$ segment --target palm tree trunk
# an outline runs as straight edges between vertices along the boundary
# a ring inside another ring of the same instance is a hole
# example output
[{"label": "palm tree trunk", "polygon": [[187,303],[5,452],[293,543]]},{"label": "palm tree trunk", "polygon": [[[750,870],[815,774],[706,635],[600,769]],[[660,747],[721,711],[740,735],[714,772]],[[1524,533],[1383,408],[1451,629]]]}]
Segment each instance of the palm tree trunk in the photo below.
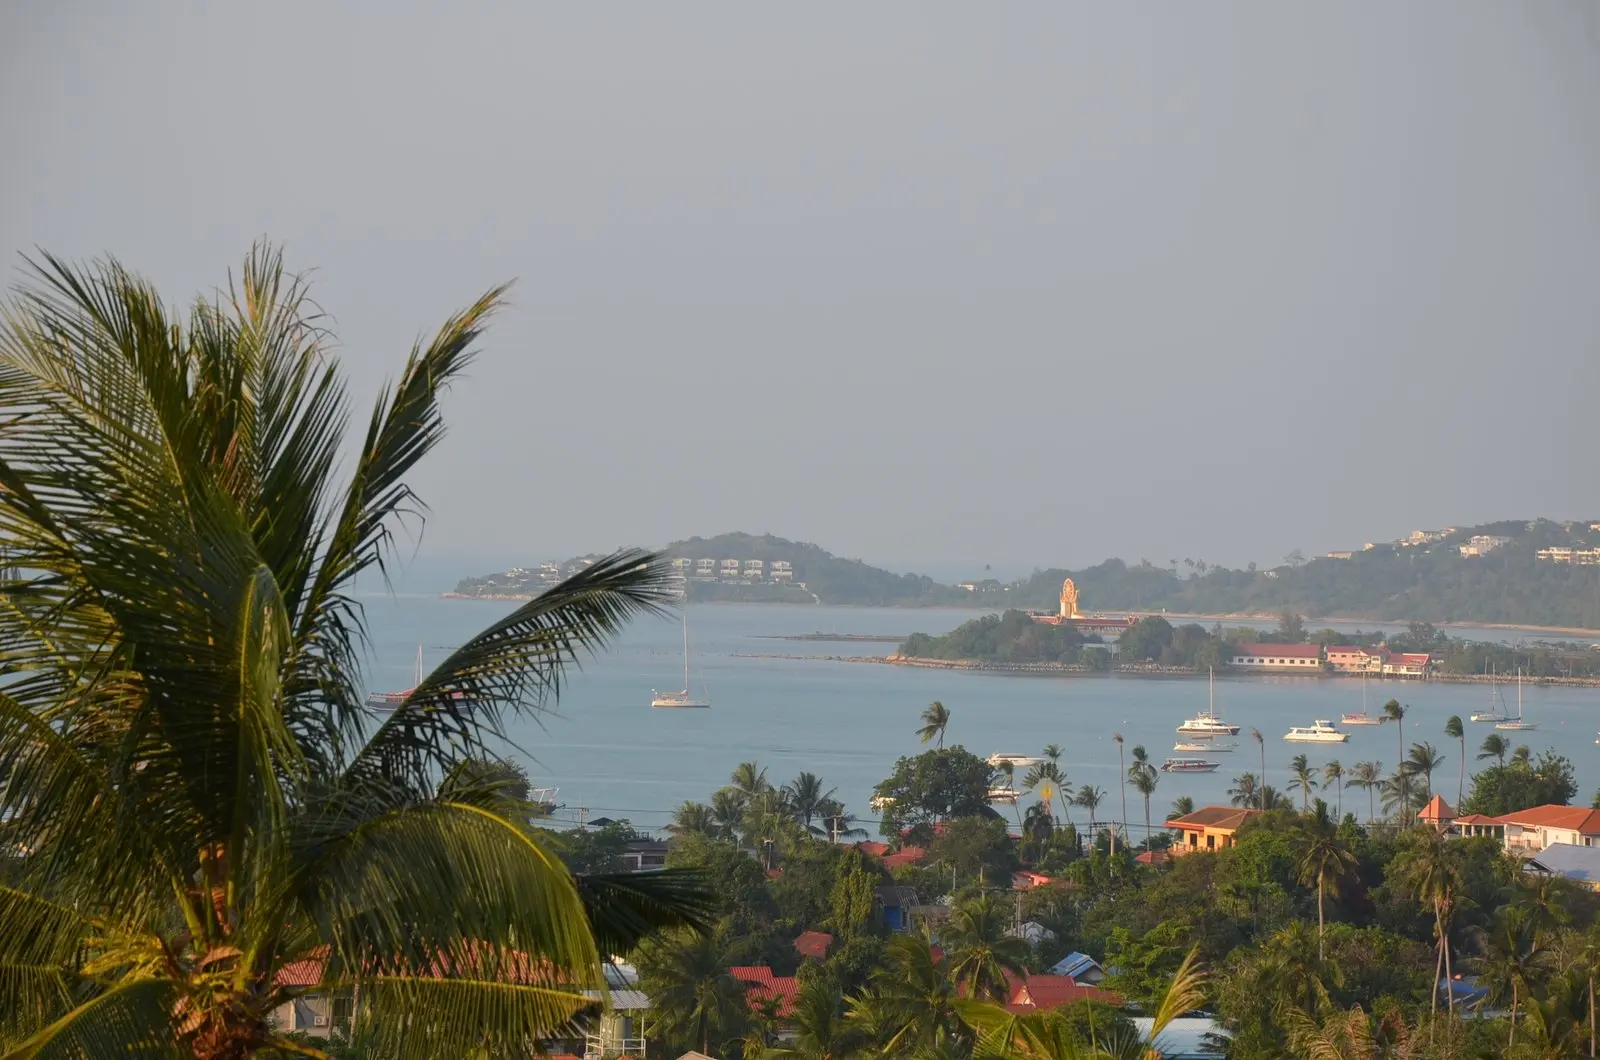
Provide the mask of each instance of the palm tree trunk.
[{"label": "palm tree trunk", "polygon": [[1450,1015],[1454,1016],[1453,978],[1451,962],[1448,924],[1442,919],[1442,909],[1438,914],[1440,925],[1440,935],[1443,952],[1445,979],[1447,986],[1447,1003]]},{"label": "palm tree trunk", "polygon": [[[1153,851],[1149,807],[1149,796],[1145,794],[1144,801],[1144,807],[1146,826],[1146,830],[1145,843],[1148,850]],[[1152,854],[1152,864],[1154,863],[1153,852]]]},{"label": "palm tree trunk", "polygon": [[1369,823],[1375,820],[1375,805],[1374,786],[1370,784],[1364,784],[1368,791],[1369,795]]},{"label": "palm tree trunk", "polygon": [[1324,947],[1324,874],[1319,871],[1318,878],[1318,931],[1319,953],[1319,964],[1325,960]]},{"label": "palm tree trunk", "polygon": [[[1443,946],[1439,944],[1436,948],[1436,966],[1434,983],[1430,1006],[1430,1016],[1436,1018],[1437,1010],[1437,997],[1443,965]],[[1432,1020],[1430,1020],[1430,1043],[1432,1034]]]},{"label": "palm tree trunk", "polygon": [[1460,742],[1461,754],[1458,777],[1458,800],[1455,809],[1459,813],[1462,800],[1463,802],[1464,782],[1465,754],[1464,745],[1464,734]]},{"label": "palm tree trunk", "polygon": [[1514,1048],[1516,1023],[1519,1006],[1519,984],[1513,977],[1513,1004],[1510,1016],[1510,1025],[1508,1043],[1508,1049]]},{"label": "palm tree trunk", "polygon": [[1261,775],[1260,779],[1261,785],[1260,797],[1261,809],[1265,812],[1266,806],[1266,787],[1267,781],[1266,772],[1264,742],[1260,742],[1261,760]]}]

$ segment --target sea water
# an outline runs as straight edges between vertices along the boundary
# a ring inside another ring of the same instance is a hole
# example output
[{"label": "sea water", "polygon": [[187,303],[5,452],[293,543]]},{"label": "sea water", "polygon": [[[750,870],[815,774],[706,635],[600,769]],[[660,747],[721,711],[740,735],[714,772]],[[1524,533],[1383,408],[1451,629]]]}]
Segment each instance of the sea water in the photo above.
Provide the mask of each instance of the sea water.
[{"label": "sea water", "polygon": [[[914,631],[941,634],[980,613],[969,610],[692,604],[689,609],[692,690],[709,692],[711,709],[652,710],[650,690],[677,690],[683,679],[682,630],[676,617],[635,619],[608,649],[569,669],[560,697],[544,713],[509,724],[515,749],[538,786],[558,787],[558,823],[606,816],[658,831],[683,800],[707,800],[740,761],[757,761],[775,785],[812,771],[876,834],[868,799],[899,757],[923,751],[916,734],[922,709],[937,699],[952,712],[945,740],[983,757],[997,752],[1036,755],[1045,744],[1058,743],[1072,788],[1091,783],[1108,793],[1096,817],[1122,819],[1119,780],[1131,749],[1142,744],[1155,764],[1176,754],[1174,728],[1208,703],[1205,677],[1019,676],[828,660],[826,656],[886,655],[895,644],[775,639],[814,632],[903,636]],[[1240,729],[1237,751],[1210,755],[1222,765],[1214,774],[1161,774],[1150,817],[1159,824],[1176,798],[1188,795],[1196,804],[1227,803],[1234,776],[1262,770],[1252,726],[1264,734],[1268,783],[1287,795],[1290,759],[1304,752],[1318,773],[1326,762],[1379,761],[1386,776],[1397,762],[1397,726],[1342,727],[1352,735],[1345,745],[1293,744],[1281,739],[1288,728],[1363,708],[1360,680],[1218,675],[1216,709]],[[429,667],[518,603],[385,594],[364,598],[373,641],[367,684],[373,691],[409,688],[419,643]],[[1479,742],[1495,728],[1464,720],[1491,703],[1489,686],[1371,679],[1365,708],[1374,715],[1391,696],[1406,704],[1403,745],[1428,740],[1446,760],[1433,776],[1433,789],[1455,804],[1461,758],[1459,744],[1442,732],[1448,716],[1458,713],[1467,725],[1467,787]],[[1600,689],[1528,687],[1524,688],[1524,713],[1541,726],[1536,731],[1501,733],[1512,746],[1553,747],[1573,760],[1581,788],[1574,801],[1586,805],[1600,782]],[[1364,820],[1370,800],[1360,788],[1317,793]],[[1129,788],[1126,817],[1138,838],[1143,830],[1143,799]],[[1452,634],[1513,642],[1521,634],[1503,630],[1451,630]],[[1507,708],[1515,712],[1516,686],[1501,685]],[[1126,740],[1120,762],[1114,733]]]}]

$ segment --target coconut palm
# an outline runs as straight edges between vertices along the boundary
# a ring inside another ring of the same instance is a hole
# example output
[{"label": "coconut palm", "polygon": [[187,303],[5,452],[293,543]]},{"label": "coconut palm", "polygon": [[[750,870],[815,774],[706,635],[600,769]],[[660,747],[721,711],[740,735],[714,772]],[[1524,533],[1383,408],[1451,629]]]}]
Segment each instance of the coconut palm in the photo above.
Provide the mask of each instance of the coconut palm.
[{"label": "coconut palm", "polygon": [[709,1055],[713,1042],[720,1043],[743,1036],[750,1018],[746,984],[728,972],[733,961],[728,940],[719,936],[680,932],[646,944],[639,955],[640,985],[650,996],[657,1035],[692,1040],[699,1051]]},{"label": "coconut palm", "polygon": [[1319,799],[1315,812],[1301,822],[1293,840],[1296,875],[1303,886],[1316,886],[1318,911],[1318,960],[1324,960],[1324,894],[1331,894],[1336,898],[1340,896],[1342,882],[1356,867],[1356,858],[1339,836],[1335,822],[1327,816],[1325,802]]},{"label": "coconut palm", "polygon": [[1382,785],[1382,771],[1381,762],[1373,761],[1357,762],[1351,769],[1351,779],[1346,782],[1346,786],[1358,786],[1364,788],[1369,796],[1369,821],[1374,820],[1376,815],[1374,790]]},{"label": "coconut palm", "polygon": [[1513,765],[1517,763],[1526,764],[1530,762],[1531,758],[1531,748],[1527,745],[1517,745],[1511,753],[1511,758]]},{"label": "coconut palm", "polygon": [[[1267,779],[1264,736],[1258,728],[1251,727],[1251,736],[1258,745],[1258,749],[1260,753],[1261,769],[1259,774],[1260,786],[1258,793],[1265,790]],[[1263,810],[1268,809],[1264,802],[1259,806]]]},{"label": "coconut palm", "polygon": [[1136,746],[1132,751],[1133,763],[1128,769],[1128,780],[1143,797],[1146,829],[1145,834],[1145,846],[1149,850],[1152,836],[1150,813],[1150,800],[1157,786],[1159,774],[1155,766],[1150,762],[1144,746]]},{"label": "coconut palm", "polygon": [[1438,986],[1441,981],[1446,984],[1447,1004],[1454,1013],[1454,994],[1448,985],[1452,979],[1449,938],[1449,922],[1456,895],[1461,887],[1462,881],[1453,850],[1443,835],[1435,830],[1425,829],[1412,834],[1410,846],[1401,852],[1394,864],[1394,877],[1432,909],[1434,920],[1437,955],[1431,1011],[1437,1012]]},{"label": "coconut palm", "polygon": [[1343,779],[1345,775],[1344,768],[1339,760],[1335,759],[1328,762],[1323,768],[1323,790],[1334,790],[1336,795],[1336,817],[1342,821],[1342,801]]},{"label": "coconut palm", "polygon": [[[1394,721],[1397,727],[1397,760],[1403,763],[1405,759],[1403,736],[1403,722],[1407,709],[1394,698],[1384,704],[1382,721]],[[1403,767],[1395,774],[1400,782],[1399,786],[1403,795],[1402,802],[1409,806],[1409,797],[1410,777]]]},{"label": "coconut palm", "polygon": [[1054,761],[1046,761],[1033,765],[1024,777],[1023,784],[1030,792],[1037,792],[1042,799],[1049,803],[1052,798],[1059,800],[1063,815],[1063,821],[1071,822],[1070,812],[1068,808],[1071,804],[1070,787],[1068,777]]},{"label": "coconut palm", "polygon": [[1412,776],[1421,776],[1424,781],[1423,797],[1425,802],[1431,799],[1431,775],[1444,761],[1443,756],[1439,755],[1431,743],[1424,741],[1412,745],[1408,756],[1402,766],[1403,771]]},{"label": "coconut palm", "polygon": [[747,803],[757,795],[773,790],[771,783],[767,780],[765,768],[759,766],[757,762],[752,761],[740,763],[732,772],[730,780],[733,790]]},{"label": "coconut palm", "polygon": [[[604,646],[630,618],[665,606],[665,567],[656,555],[628,551],[603,559],[470,636],[379,721],[364,710],[360,660],[369,638],[354,582],[393,569],[395,533],[423,508],[406,480],[445,434],[438,398],[468,364],[504,289],[492,289],[416,347],[376,403],[359,445],[348,446],[346,383],[304,282],[286,273],[275,250],[258,246],[228,289],[178,314],[150,284],[112,261],[77,268],[45,254],[0,320],[0,534],[16,572],[0,610],[5,675],[0,715],[0,813],[11,858],[0,900],[0,966],[33,970],[0,976],[0,1041],[12,1056],[177,1055],[232,1060],[287,1047],[268,1015],[302,993],[356,995],[382,1056],[511,1055],[592,1005],[583,991],[603,987],[597,944],[629,950],[640,938],[621,924],[682,922],[654,891],[593,878],[580,887],[545,848],[515,781],[493,766],[507,722],[551,708],[575,658]],[[316,982],[279,975],[293,961]]]},{"label": "coconut palm", "polygon": [[1302,813],[1308,808],[1309,793],[1318,789],[1318,784],[1314,778],[1312,769],[1309,765],[1307,755],[1299,753],[1291,761],[1290,770],[1292,778],[1288,786],[1289,790],[1299,790],[1302,802]]},{"label": "coconut palm", "polygon": [[1008,909],[988,893],[953,906],[948,924],[941,932],[941,940],[949,950],[949,970],[956,983],[964,988],[965,996],[1004,1000],[1008,987],[1006,974],[1023,975],[1030,952],[1027,942],[1008,933],[1010,917]]},{"label": "coconut palm", "polygon": [[1052,763],[1059,765],[1059,761],[1064,752],[1060,745],[1054,743],[1046,744],[1042,751],[1043,756]]},{"label": "coconut palm", "polygon": [[1083,808],[1088,812],[1090,825],[1090,838],[1091,850],[1093,849],[1097,832],[1096,810],[1103,801],[1105,794],[1101,788],[1090,784],[1083,784],[1072,800],[1074,804]]},{"label": "coconut palm", "polygon": [[829,798],[820,803],[818,809],[821,834],[836,842],[843,839],[854,839],[865,838],[869,832],[859,825],[857,820],[839,800]]},{"label": "coconut palm", "polygon": [[1181,796],[1174,800],[1171,806],[1171,817],[1181,817],[1195,812],[1195,804],[1193,798],[1189,796]]},{"label": "coconut palm", "polygon": [[[1121,801],[1121,815],[1120,824],[1123,829],[1127,828],[1126,794],[1128,777],[1124,755],[1124,736],[1118,731],[1112,736],[1117,746],[1119,757],[1119,793]],[[1110,845],[1110,854],[1114,856],[1116,851],[1117,826],[1114,824],[1111,830]]]},{"label": "coconut palm", "polygon": [[1498,764],[1503,765],[1511,747],[1503,736],[1498,733],[1490,733],[1483,740],[1476,758],[1481,761],[1491,758],[1496,758]]},{"label": "coconut palm", "polygon": [[883,1055],[909,1055],[919,1051],[937,1049],[959,1035],[961,1025],[954,1006],[959,996],[946,959],[935,950],[926,936],[902,934],[894,936],[884,947],[883,963],[870,977],[868,990],[846,1002],[851,1023],[876,1037]]},{"label": "coconut palm", "polygon": [[1544,963],[1544,953],[1539,949],[1526,909],[1517,905],[1506,905],[1496,910],[1489,927],[1484,933],[1479,981],[1488,991],[1487,1003],[1494,1004],[1510,1001],[1508,1051],[1515,1047],[1516,1027],[1521,1002],[1527,995],[1529,987]]},{"label": "coconut palm", "polygon": [[746,801],[743,795],[734,788],[723,787],[712,794],[710,805],[711,814],[715,824],[715,836],[721,839],[732,839],[744,827],[746,812]]},{"label": "coconut palm", "polygon": [[1444,731],[1447,737],[1458,739],[1459,744],[1460,758],[1458,770],[1458,796],[1455,808],[1459,810],[1464,794],[1464,774],[1466,757],[1465,748],[1465,730],[1462,719],[1457,715],[1452,715],[1447,720]]},{"label": "coconut palm", "polygon": [[939,701],[934,701],[921,714],[923,726],[916,731],[921,743],[933,742],[937,738],[937,746],[942,748],[946,729],[950,719],[950,711]]},{"label": "coconut palm", "polygon": [[673,813],[672,821],[667,827],[667,831],[678,837],[693,835],[713,837],[718,833],[718,823],[711,807],[701,803],[690,800],[681,804]]},{"label": "coconut palm", "polygon": [[795,779],[783,788],[797,820],[808,832],[823,834],[812,826],[812,821],[820,815],[823,805],[833,798],[836,788],[824,789],[822,779],[810,772],[801,772]]},{"label": "coconut palm", "polygon": [[760,1054],[761,1060],[837,1060],[856,1055],[862,1036],[859,1029],[851,1025],[844,1017],[842,995],[837,982],[832,976],[818,975],[804,979],[799,989],[792,1012],[785,1020],[793,1034],[782,1047],[766,1049]]},{"label": "coconut palm", "polygon": [[1228,791],[1231,804],[1235,806],[1248,807],[1255,805],[1263,805],[1261,798],[1261,785],[1255,773],[1246,772],[1236,777]]},{"label": "coconut palm", "polygon": [[1412,785],[1410,775],[1403,769],[1389,776],[1379,787],[1379,801],[1381,809],[1386,813],[1394,812],[1400,824],[1405,824],[1408,816],[1420,811],[1423,804],[1419,797],[1421,793],[1416,791]]}]

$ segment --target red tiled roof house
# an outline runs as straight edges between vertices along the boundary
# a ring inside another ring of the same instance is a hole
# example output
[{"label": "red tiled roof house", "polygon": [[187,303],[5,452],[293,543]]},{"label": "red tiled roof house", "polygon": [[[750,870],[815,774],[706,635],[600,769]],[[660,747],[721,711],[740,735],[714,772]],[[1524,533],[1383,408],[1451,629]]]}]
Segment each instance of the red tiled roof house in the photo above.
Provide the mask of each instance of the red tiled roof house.
[{"label": "red tiled roof house", "polygon": [[1298,644],[1246,643],[1235,646],[1229,665],[1242,669],[1282,672],[1319,673],[1323,665],[1322,647],[1315,644]]}]

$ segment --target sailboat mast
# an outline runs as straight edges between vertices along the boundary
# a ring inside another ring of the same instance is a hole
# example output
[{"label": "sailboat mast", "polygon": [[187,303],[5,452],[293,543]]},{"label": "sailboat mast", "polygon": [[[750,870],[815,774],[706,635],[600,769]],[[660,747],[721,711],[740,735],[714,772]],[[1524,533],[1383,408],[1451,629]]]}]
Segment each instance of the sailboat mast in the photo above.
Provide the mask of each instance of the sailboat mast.
[{"label": "sailboat mast", "polygon": [[685,607],[683,615],[684,690],[687,695],[690,686],[689,681],[689,648],[687,626],[687,612]]}]

